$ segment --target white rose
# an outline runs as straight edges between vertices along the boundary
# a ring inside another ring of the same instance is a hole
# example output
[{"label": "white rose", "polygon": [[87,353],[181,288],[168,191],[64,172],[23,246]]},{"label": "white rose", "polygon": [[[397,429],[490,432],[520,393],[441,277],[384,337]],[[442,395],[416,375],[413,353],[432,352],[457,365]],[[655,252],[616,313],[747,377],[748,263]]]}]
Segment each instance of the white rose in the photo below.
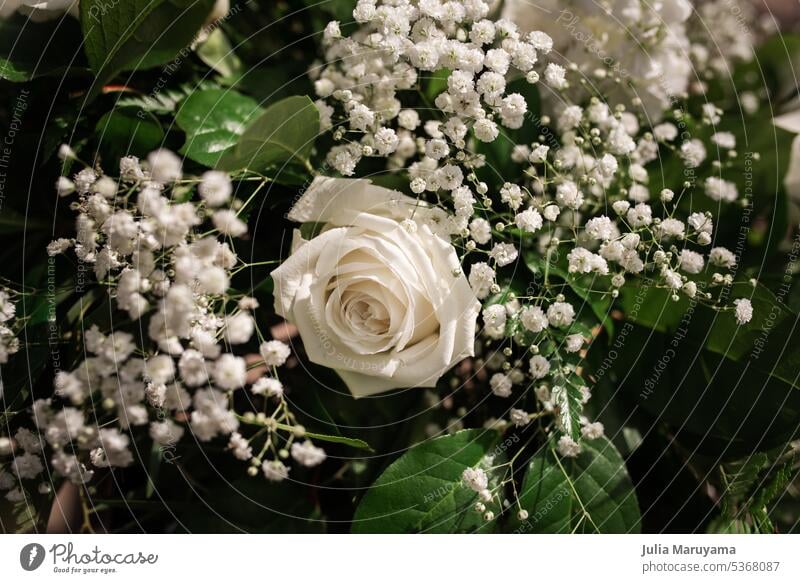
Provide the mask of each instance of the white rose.
[{"label": "white rose", "polygon": [[292,255],[271,274],[275,283],[275,311],[296,325],[311,361],[336,370],[356,398],[404,387],[432,387],[447,370],[464,358],[473,355],[475,327],[480,305],[470,288],[450,241],[432,231],[441,214],[398,192],[373,185],[369,181],[318,177],[288,214],[291,221],[325,223],[322,233],[305,242],[296,230]]}]

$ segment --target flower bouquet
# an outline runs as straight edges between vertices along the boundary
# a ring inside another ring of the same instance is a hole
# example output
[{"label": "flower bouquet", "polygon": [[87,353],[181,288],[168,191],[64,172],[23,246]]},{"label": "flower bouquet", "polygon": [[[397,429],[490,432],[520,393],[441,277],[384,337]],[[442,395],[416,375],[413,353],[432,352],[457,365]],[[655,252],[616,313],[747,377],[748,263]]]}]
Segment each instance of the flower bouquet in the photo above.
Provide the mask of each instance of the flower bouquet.
[{"label": "flower bouquet", "polygon": [[214,532],[496,533],[781,532],[797,530],[800,406],[797,255],[800,248],[800,112],[792,64],[800,60],[800,38],[768,12],[742,0],[697,1],[349,0],[262,3],[242,0],[7,0],[0,4],[4,145],[0,157],[0,263],[0,525],[8,532]]}]

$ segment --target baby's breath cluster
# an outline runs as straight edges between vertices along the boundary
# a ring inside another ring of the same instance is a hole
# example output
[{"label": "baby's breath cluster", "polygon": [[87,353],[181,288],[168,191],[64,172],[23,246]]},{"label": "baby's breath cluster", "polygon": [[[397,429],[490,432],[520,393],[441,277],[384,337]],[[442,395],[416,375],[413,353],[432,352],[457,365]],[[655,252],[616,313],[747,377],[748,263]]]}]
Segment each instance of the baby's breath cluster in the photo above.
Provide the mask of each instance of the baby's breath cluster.
[{"label": "baby's breath cluster", "polygon": [[[556,428],[562,432],[557,449],[562,455],[573,456],[580,452],[577,436],[600,436],[603,431],[579,414],[591,393],[579,373],[582,351],[596,334],[585,317],[592,303],[617,298],[627,282],[645,277],[648,286],[667,290],[675,301],[684,297],[722,311],[731,311],[740,325],[752,318],[752,306],[747,298],[727,301],[737,265],[736,255],[725,247],[713,246],[714,221],[709,212],[693,212],[683,217],[678,204],[692,184],[684,184],[677,193],[665,187],[655,192],[646,166],[666,150],[676,151],[688,172],[704,164],[708,147],[700,140],[691,139],[678,144],[678,129],[673,122],[663,122],[650,131],[641,131],[638,119],[621,105],[613,109],[594,97],[584,107],[574,104],[564,107],[554,123],[558,139],[549,145],[542,135],[537,143],[516,145],[513,156],[527,178],[520,184],[505,183],[493,197],[500,202],[477,213],[470,223],[467,260],[478,257],[469,267],[469,280],[477,296],[485,301],[483,312],[484,366],[495,371],[488,382],[494,395],[519,402],[531,386],[536,397],[536,411],[510,410],[512,423],[520,427],[543,410],[556,414]],[[701,183],[706,196],[717,202],[737,202],[736,185],[715,175]],[[520,258],[539,276],[522,294],[511,290]],[[710,141],[724,151],[736,147],[732,136],[716,132]]]},{"label": "baby's breath cluster", "polygon": [[666,0],[654,3],[641,0],[582,2],[578,0],[545,0],[532,3],[528,0],[509,0],[503,3],[503,15],[519,24],[522,30],[542,29],[554,39],[555,50],[564,66],[573,65],[582,75],[569,94],[577,98],[590,87],[592,91],[601,91],[612,101],[634,106],[635,111],[645,111],[651,119],[659,119],[673,99],[687,94],[693,74],[687,25],[694,10],[689,0]]},{"label": "baby's breath cluster", "polygon": [[16,305],[12,298],[13,294],[12,290],[0,288],[0,364],[6,364],[10,356],[18,352],[20,345],[17,335],[20,325],[19,319],[16,316]]},{"label": "baby's breath cluster", "polygon": [[[121,159],[118,177],[109,176],[100,169],[88,166],[57,183],[61,196],[77,195],[71,207],[77,213],[75,238],[54,240],[47,249],[52,257],[73,248],[78,260],[93,267],[98,283],[106,288],[118,312],[108,331],[92,324],[82,335],[85,358],[71,371],[59,371],[54,378],[54,398],[38,399],[33,403],[33,421],[40,439],[28,439],[29,432],[3,440],[3,454],[12,454],[11,468],[18,479],[35,478],[43,468],[30,457],[43,455],[43,443],[50,451],[50,461],[57,474],[78,484],[89,481],[98,468],[127,467],[150,449],[149,441],[166,452],[188,436],[202,443],[224,438],[232,455],[250,464],[250,475],[261,473],[270,481],[280,481],[289,475],[288,457],[305,466],[319,465],[327,455],[309,440],[288,406],[278,370],[290,357],[290,349],[283,341],[265,339],[252,315],[259,302],[231,289],[231,277],[249,265],[240,261],[230,243],[247,232],[242,206],[233,195],[233,184],[227,174],[211,170],[199,178],[184,176],[180,158],[168,150],[157,150],[143,163],[131,156]],[[10,485],[11,478],[4,476],[2,484]],[[21,457],[14,453],[19,447],[25,452]],[[64,158],[75,154],[65,148]],[[13,307],[1,312],[13,315]]]},{"label": "baby's breath cluster", "polygon": [[[549,36],[539,32],[521,33],[512,21],[488,19],[490,4],[482,0],[440,1],[360,0],[352,14],[360,26],[351,36],[343,36],[338,22],[330,22],[325,31],[324,43],[326,64],[312,69],[323,129],[330,129],[336,143],[327,154],[327,163],[343,176],[353,175],[362,157],[387,157],[390,169],[408,167],[414,193],[436,193],[452,202],[455,213],[450,230],[454,233],[464,230],[477,194],[485,194],[473,171],[485,162],[469,145],[473,142],[491,143],[499,137],[501,128],[516,129],[523,124],[529,105],[520,93],[507,90],[507,80],[512,76],[523,76],[531,83],[537,83],[543,64],[539,59],[550,52],[553,43]],[[427,96],[422,95],[422,86],[437,74],[442,86]],[[431,101],[423,110],[403,104],[406,97]]]}]

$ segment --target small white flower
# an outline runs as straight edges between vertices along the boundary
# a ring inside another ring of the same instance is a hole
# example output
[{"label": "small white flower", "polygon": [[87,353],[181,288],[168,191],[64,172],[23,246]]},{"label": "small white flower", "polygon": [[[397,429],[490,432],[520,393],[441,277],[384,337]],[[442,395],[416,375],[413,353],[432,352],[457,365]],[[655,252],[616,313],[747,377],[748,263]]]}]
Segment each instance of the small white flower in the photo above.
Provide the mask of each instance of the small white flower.
[{"label": "small white flower", "polygon": [[72,246],[72,241],[64,238],[60,238],[55,240],[48,244],[47,248],[47,252],[50,257],[54,256],[62,253]]},{"label": "small white flower", "polygon": [[76,191],[76,186],[74,182],[65,176],[62,176],[57,179],[56,186],[57,193],[60,197],[64,197],[69,195]]},{"label": "small white flower", "polygon": [[327,457],[323,449],[314,446],[312,442],[307,440],[302,443],[294,442],[291,447],[291,454],[294,459],[303,466],[310,467],[316,466],[322,463]]},{"label": "small white flower", "polygon": [[712,175],[711,177],[706,178],[704,185],[706,193],[711,199],[717,201],[732,202],[736,200],[738,196],[738,190],[735,184],[731,182]]},{"label": "small white flower", "polygon": [[539,31],[533,31],[528,34],[528,40],[534,48],[545,54],[549,53],[552,49],[553,45],[553,39],[546,33]]},{"label": "small white flower", "polygon": [[214,364],[213,371],[213,379],[215,383],[220,389],[231,390],[242,387],[245,383],[247,369],[246,364],[243,358],[226,353],[219,357]]},{"label": "small white flower", "polygon": [[198,190],[200,197],[211,207],[219,207],[226,203],[230,200],[232,192],[232,186],[231,181],[227,173],[219,171],[207,171],[202,175],[200,184]]},{"label": "small white flower", "polygon": [[687,222],[690,227],[699,233],[703,233],[712,234],[713,230],[713,222],[712,218],[704,213],[694,212],[688,217]]},{"label": "small white flower", "polygon": [[546,82],[555,89],[562,89],[566,87],[567,83],[565,77],[566,70],[560,65],[553,63],[549,63],[546,68],[544,74]]},{"label": "small white flower", "polygon": [[556,205],[552,204],[546,206],[543,210],[543,215],[546,220],[553,222],[557,219],[560,213],[560,208]]},{"label": "small white flower", "polygon": [[280,482],[286,479],[289,473],[289,468],[281,462],[277,460],[268,461],[263,461],[261,468],[265,478],[271,482]]},{"label": "small white flower", "polygon": [[170,183],[182,179],[182,162],[179,157],[169,150],[163,148],[154,151],[149,154],[147,159],[150,171],[150,175],[153,180],[160,183]]},{"label": "small white flower", "polygon": [[557,450],[559,454],[564,457],[569,457],[573,458],[578,456],[581,451],[580,445],[574,441],[571,437],[564,435],[559,440],[557,444]]},{"label": "small white flower", "polygon": [[570,304],[565,302],[555,302],[550,305],[547,311],[548,320],[551,326],[561,328],[569,326],[573,322],[575,315],[574,307]]},{"label": "small white flower", "polygon": [[522,191],[518,185],[506,182],[500,190],[501,200],[514,210],[516,210],[522,205],[523,195]]},{"label": "small white flower", "polygon": [[529,161],[532,163],[541,163],[546,161],[548,154],[549,150],[549,146],[543,145],[538,145],[533,148],[529,157]]},{"label": "small white flower", "polygon": [[608,240],[615,236],[616,232],[616,227],[608,216],[601,216],[590,219],[585,226],[585,231],[587,235],[593,239],[600,240]]},{"label": "small white flower", "polygon": [[539,333],[547,327],[549,323],[547,317],[542,309],[538,306],[525,306],[520,313],[520,320],[524,328],[530,332]]},{"label": "small white flower", "polygon": [[482,314],[485,325],[485,332],[491,337],[503,337],[507,320],[507,312],[504,306],[498,304],[494,304],[484,309]]},{"label": "small white flower", "polygon": [[565,345],[566,351],[571,353],[578,352],[582,347],[584,343],[584,337],[580,334],[573,334],[566,337],[565,341]]},{"label": "small white flower", "polygon": [[369,127],[375,123],[375,115],[365,104],[357,103],[351,107],[349,114],[349,121],[351,129],[361,131],[367,131]]},{"label": "small white flower", "polygon": [[262,343],[259,348],[260,355],[264,360],[267,366],[274,367],[278,367],[283,365],[291,354],[291,351],[288,345],[278,340],[270,340]]},{"label": "small white flower", "polygon": [[714,265],[727,268],[733,268],[736,264],[736,256],[730,251],[723,247],[714,247],[709,253],[709,261]]},{"label": "small white flower", "polygon": [[741,298],[734,300],[735,312],[735,317],[738,324],[741,325],[745,324],[751,321],[753,314],[753,308],[750,300],[748,299]]},{"label": "small white flower", "polygon": [[405,109],[398,114],[398,125],[403,128],[413,131],[419,126],[420,122],[419,114],[415,110]]},{"label": "small white flower", "polygon": [[511,395],[512,387],[512,382],[508,375],[501,373],[495,373],[490,379],[490,386],[492,391],[496,396],[503,397],[508,397]]},{"label": "small white flower", "polygon": [[528,233],[534,233],[542,227],[543,223],[542,217],[538,211],[534,209],[527,209],[516,215],[515,220],[517,227]]},{"label": "small white flower", "polygon": [[489,254],[496,262],[498,266],[502,267],[510,264],[516,260],[518,256],[518,251],[514,245],[510,243],[498,243],[494,245]]},{"label": "small white flower", "polygon": [[681,289],[683,285],[683,281],[679,274],[672,270],[666,269],[663,273],[664,280],[668,287],[676,290]]},{"label": "small white flower", "polygon": [[486,219],[480,218],[475,218],[470,223],[469,227],[470,231],[470,235],[475,242],[481,245],[488,243],[491,239],[491,225]]},{"label": "small white flower", "polygon": [[529,368],[531,376],[534,380],[542,379],[547,376],[550,370],[550,363],[546,358],[540,355],[534,355],[529,361]]},{"label": "small white flower", "polygon": [[736,146],[736,139],[733,133],[727,132],[717,132],[711,137],[712,141],[722,148],[727,149],[734,149]]},{"label": "small white flower", "polygon": [[284,390],[282,383],[277,379],[269,377],[261,377],[251,386],[251,392],[256,395],[263,395],[267,397],[278,397],[282,395]]},{"label": "small white flower", "polygon": [[702,142],[696,138],[683,143],[680,149],[680,155],[683,160],[685,165],[689,168],[695,168],[701,165],[705,159],[707,154],[706,149]]},{"label": "small white flower", "polygon": [[489,295],[492,286],[495,282],[495,270],[490,267],[486,262],[477,262],[471,268],[469,278],[469,282],[478,299],[484,299]]},{"label": "small white flower", "polygon": [[329,21],[324,30],[324,38],[328,41],[342,37],[339,21]]},{"label": "small white flower", "polygon": [[79,194],[88,194],[98,177],[95,171],[90,168],[84,168],[74,176],[74,184],[75,188]]},{"label": "small white flower", "polygon": [[462,474],[462,480],[468,488],[476,492],[480,492],[488,488],[488,477],[484,470],[477,468],[466,468]]},{"label": "small white flower", "polygon": [[77,156],[74,150],[67,144],[61,144],[58,151],[58,158],[63,161],[69,160],[71,159],[75,159]]},{"label": "small white flower", "polygon": [[234,237],[239,237],[243,235],[247,232],[247,225],[238,218],[235,211],[226,209],[216,211],[211,218],[214,225],[222,234]]},{"label": "small white flower", "polygon": [[679,263],[682,270],[688,273],[696,274],[701,272],[704,266],[704,260],[702,255],[696,252],[684,248],[679,255]]},{"label": "small white flower", "polygon": [[528,413],[524,410],[512,408],[509,415],[511,422],[517,427],[522,427],[526,425],[530,422],[530,417]]},{"label": "small white flower", "polygon": [[232,316],[225,318],[225,327],[224,332],[226,341],[232,345],[243,344],[249,341],[254,331],[254,324],[253,319],[248,313],[240,312]]},{"label": "small white flower", "polygon": [[588,423],[581,428],[581,432],[584,438],[592,440],[593,439],[597,439],[604,436],[604,427],[602,423],[598,422],[593,423]]},{"label": "small white flower", "polygon": [[228,444],[228,449],[232,451],[234,456],[238,459],[244,461],[248,460],[252,458],[252,448],[247,440],[242,435],[237,432],[233,432],[230,436]]},{"label": "small white flower", "polygon": [[668,142],[674,140],[678,134],[678,129],[673,123],[665,122],[655,126],[653,129],[653,135],[657,141]]},{"label": "small white flower", "polygon": [[473,126],[476,138],[481,141],[487,143],[493,142],[499,136],[499,130],[496,124],[488,118],[483,118],[478,120],[477,120]]},{"label": "small white flower", "polygon": [[384,127],[376,131],[374,135],[374,140],[378,153],[383,156],[386,156],[393,153],[397,149],[399,142],[399,138],[393,129]]},{"label": "small white flower", "polygon": [[445,190],[454,190],[462,184],[463,180],[463,172],[460,167],[450,164],[448,164],[436,170],[435,175],[439,187]]},{"label": "small white flower", "polygon": [[149,434],[155,443],[161,445],[171,445],[176,443],[180,440],[186,429],[168,419],[162,422],[154,422],[150,424]]}]

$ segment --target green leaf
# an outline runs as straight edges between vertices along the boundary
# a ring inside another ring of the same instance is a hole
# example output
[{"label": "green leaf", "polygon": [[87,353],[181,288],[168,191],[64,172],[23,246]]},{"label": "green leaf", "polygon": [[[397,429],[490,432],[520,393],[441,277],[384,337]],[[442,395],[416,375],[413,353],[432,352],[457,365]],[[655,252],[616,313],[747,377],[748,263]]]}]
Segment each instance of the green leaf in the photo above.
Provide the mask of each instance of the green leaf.
[{"label": "green leaf", "polygon": [[80,17],[84,38],[84,47],[90,66],[97,76],[100,85],[120,71],[127,69],[145,69],[165,63],[190,44],[210,13],[215,0],[129,0],[114,2],[103,0],[83,0],[80,4]]},{"label": "green leaf", "polygon": [[164,138],[164,132],[159,122],[153,115],[134,108],[117,108],[105,114],[97,123],[96,132],[99,142],[99,147],[106,155],[106,159],[115,160],[130,154],[142,157],[159,147]]},{"label": "green leaf", "polygon": [[[765,349],[760,354],[736,360],[710,349],[715,343],[704,343],[705,334],[713,334],[714,330],[698,313],[699,307],[673,335],[629,323],[624,324],[614,342],[619,356],[614,363],[613,374],[619,390],[618,394],[655,419],[671,427],[671,437],[691,450],[728,460],[743,457],[757,451],[766,451],[794,438],[800,431],[800,390],[776,374],[769,375],[769,362],[780,361],[782,350],[796,352],[798,338],[783,334],[780,327],[764,333],[758,344]],[[720,318],[732,318],[731,314],[723,314]]]},{"label": "green leaf", "polygon": [[202,81],[198,83],[185,83],[170,88],[166,87],[160,91],[145,95],[122,93],[116,101],[116,107],[134,107],[157,115],[175,114],[182,102],[191,95],[209,89],[218,89],[218,84],[208,81]]},{"label": "green leaf", "polygon": [[366,442],[360,439],[344,437],[344,436],[329,435],[310,432],[306,432],[304,435],[310,439],[346,445],[356,448],[370,451],[374,451]]},{"label": "green leaf", "polygon": [[233,148],[249,123],[263,112],[255,100],[231,90],[217,89],[209,89],[190,94],[183,102],[176,116],[176,124],[187,133],[187,139],[180,152],[193,160],[210,167],[214,167],[224,153]]},{"label": "green leaf", "polygon": [[682,327],[687,329],[682,333],[693,344],[737,362],[749,361],[749,365],[767,375],[775,377],[788,384],[800,389],[800,378],[797,371],[800,367],[800,329],[797,325],[800,315],[795,314],[768,289],[760,283],[754,286],[748,281],[738,280],[730,287],[730,298],[743,297],[750,299],[754,314],[752,320],[744,325],[738,325],[732,313],[720,313],[702,305],[694,305],[685,297],[673,303],[669,290],[654,287],[636,288],[623,287],[621,297],[621,307],[631,322],[666,333],[677,333]]},{"label": "green leaf", "polygon": [[204,63],[216,71],[224,78],[230,80],[238,79],[242,74],[243,70],[243,66],[241,61],[234,51],[230,42],[221,28],[216,28],[208,37],[197,49],[197,54]]},{"label": "green leaf", "polygon": [[307,96],[294,96],[282,100],[272,105],[246,129],[233,150],[225,153],[219,160],[218,168],[230,171],[246,168],[255,171],[262,171],[275,164],[290,162],[307,164],[310,153],[319,131],[319,116],[317,108]]},{"label": "green leaf", "polygon": [[577,458],[562,458],[550,447],[543,447],[531,460],[520,491],[520,504],[529,514],[528,519],[518,525],[517,531],[528,533],[558,533],[581,532],[606,533],[638,533],[640,529],[640,516],[636,495],[622,459],[612,444],[605,437],[590,441],[582,441],[582,453]]},{"label": "green leaf", "polygon": [[580,418],[583,409],[582,402],[582,394],[579,386],[567,379],[557,379],[557,384],[553,387],[552,396],[555,404],[558,408],[558,413],[562,431],[576,441],[580,438]]},{"label": "green leaf", "polygon": [[496,432],[479,429],[472,429],[429,440],[415,446],[387,468],[370,488],[357,508],[353,521],[352,533],[365,533],[456,532],[464,528],[464,521],[472,511],[471,505],[476,501],[476,494],[461,484],[462,473],[467,468],[478,466],[487,455],[491,454],[498,437]]},{"label": "green leaf", "polygon": [[76,57],[80,55],[79,32],[77,24],[70,19],[35,22],[20,14],[7,19],[0,19],[0,79],[16,82],[25,82],[35,77],[62,72],[71,66]]}]

